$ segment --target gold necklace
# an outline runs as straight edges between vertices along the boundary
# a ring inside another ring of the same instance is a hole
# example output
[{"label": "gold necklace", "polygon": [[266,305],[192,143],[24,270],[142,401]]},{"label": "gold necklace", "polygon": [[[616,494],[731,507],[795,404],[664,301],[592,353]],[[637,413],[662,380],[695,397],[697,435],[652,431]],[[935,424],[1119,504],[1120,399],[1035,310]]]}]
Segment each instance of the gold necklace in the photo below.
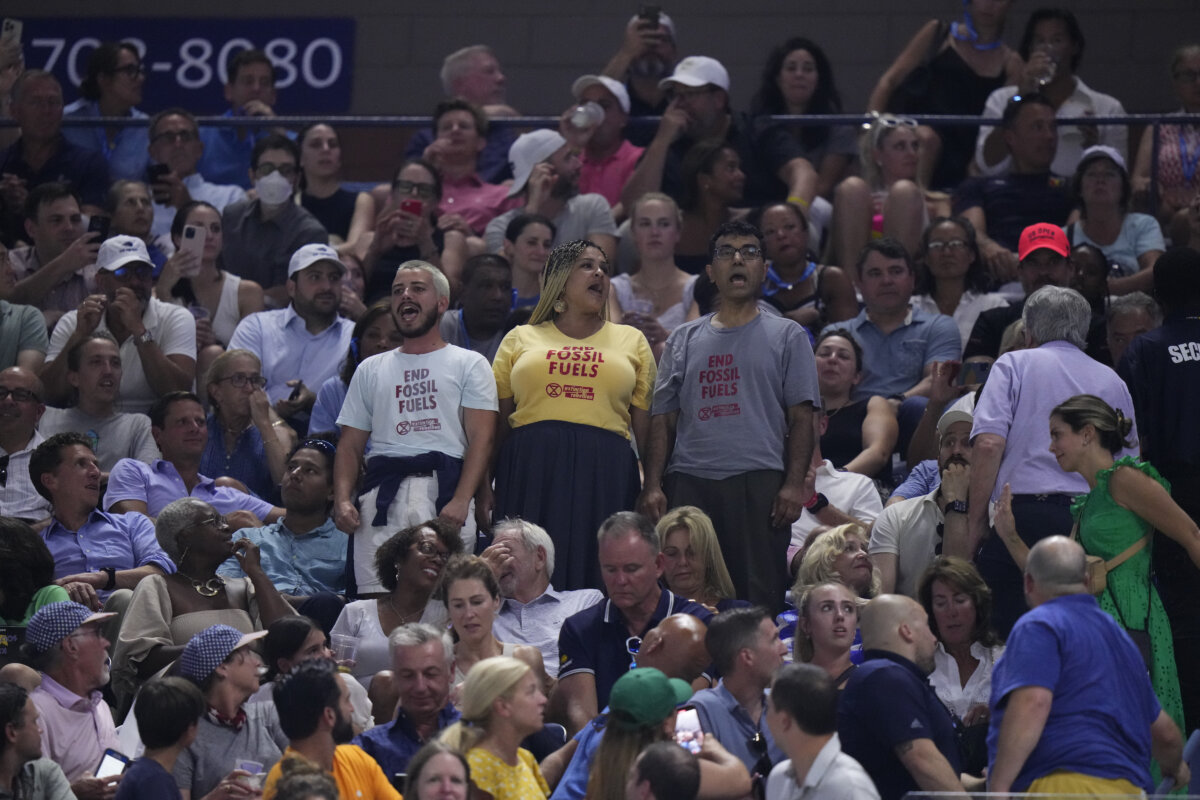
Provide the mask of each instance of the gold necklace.
[{"label": "gold necklace", "polygon": [[193,589],[200,595],[204,597],[215,597],[225,586],[224,580],[217,575],[205,581],[201,581],[185,574],[177,569],[177,574],[191,583]]},{"label": "gold necklace", "polygon": [[386,602],[399,619],[401,624],[406,624],[414,620],[410,619],[415,616],[419,619],[420,615],[423,614],[424,608],[418,609],[418,611],[407,614],[401,613],[393,601],[391,595],[386,598]]}]

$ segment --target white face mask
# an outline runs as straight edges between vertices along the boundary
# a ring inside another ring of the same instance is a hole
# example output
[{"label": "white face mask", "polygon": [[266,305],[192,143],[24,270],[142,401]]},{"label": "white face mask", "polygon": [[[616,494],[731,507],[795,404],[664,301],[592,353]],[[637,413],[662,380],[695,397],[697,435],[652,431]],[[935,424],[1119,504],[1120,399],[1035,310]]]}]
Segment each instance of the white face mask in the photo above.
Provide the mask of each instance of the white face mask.
[{"label": "white face mask", "polygon": [[276,206],[284,204],[290,197],[293,191],[291,182],[277,171],[275,171],[265,176],[258,178],[255,182],[255,189],[260,200],[267,205]]}]

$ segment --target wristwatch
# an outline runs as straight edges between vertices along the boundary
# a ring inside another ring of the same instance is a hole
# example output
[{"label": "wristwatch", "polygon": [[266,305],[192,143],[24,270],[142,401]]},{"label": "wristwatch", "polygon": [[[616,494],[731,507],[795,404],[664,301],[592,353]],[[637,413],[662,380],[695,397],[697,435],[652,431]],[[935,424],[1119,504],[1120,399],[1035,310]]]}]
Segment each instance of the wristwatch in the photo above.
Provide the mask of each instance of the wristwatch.
[{"label": "wristwatch", "polygon": [[154,342],[155,340],[152,330],[146,329],[143,333],[134,337],[135,346],[147,343]]},{"label": "wristwatch", "polygon": [[820,513],[829,503],[827,497],[822,493],[817,492],[805,507],[806,510],[815,515]]},{"label": "wristwatch", "polygon": [[968,505],[967,501],[961,500],[955,500],[946,505],[943,510],[944,514],[952,512],[960,513],[964,514],[968,513]]},{"label": "wristwatch", "polygon": [[106,585],[103,587],[102,591],[113,591],[116,587],[116,569],[112,567],[101,567],[98,571],[106,574],[108,578]]}]

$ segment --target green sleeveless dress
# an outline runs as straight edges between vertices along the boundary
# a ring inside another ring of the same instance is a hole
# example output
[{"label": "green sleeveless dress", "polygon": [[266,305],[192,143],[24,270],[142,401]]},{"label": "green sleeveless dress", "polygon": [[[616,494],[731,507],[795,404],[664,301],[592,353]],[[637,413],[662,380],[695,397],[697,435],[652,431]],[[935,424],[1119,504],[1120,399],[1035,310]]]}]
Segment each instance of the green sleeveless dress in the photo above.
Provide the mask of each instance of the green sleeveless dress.
[{"label": "green sleeveless dress", "polygon": [[[1150,583],[1151,547],[1145,547],[1107,574],[1107,590],[1098,596],[1099,605],[1128,631],[1149,630],[1153,665],[1150,674],[1153,687],[1164,710],[1185,732],[1183,710],[1169,621],[1157,591]],[[1152,531],[1150,525],[1132,512],[1118,505],[1110,493],[1109,482],[1114,471],[1120,467],[1132,467],[1153,478],[1169,492],[1171,486],[1152,465],[1127,456],[1116,461],[1113,467],[1097,473],[1095,488],[1088,494],[1076,497],[1070,510],[1079,524],[1079,540],[1087,554],[1110,560]]]}]

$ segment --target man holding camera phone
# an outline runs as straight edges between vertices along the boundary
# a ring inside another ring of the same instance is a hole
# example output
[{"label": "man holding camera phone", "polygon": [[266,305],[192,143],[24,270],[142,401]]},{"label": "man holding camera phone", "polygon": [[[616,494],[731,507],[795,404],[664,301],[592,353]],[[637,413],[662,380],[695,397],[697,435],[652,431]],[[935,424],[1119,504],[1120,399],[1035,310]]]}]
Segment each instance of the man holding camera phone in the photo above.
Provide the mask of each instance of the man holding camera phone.
[{"label": "man holding camera phone", "polygon": [[246,199],[246,193],[239,185],[211,183],[196,170],[205,151],[194,116],[183,108],[174,107],[160,112],[152,117],[149,126],[149,152],[152,162],[147,171],[146,182],[152,189],[154,217],[150,235],[157,236],[169,233],[176,211],[191,201],[203,201],[211,204],[220,212],[229,204]]}]

